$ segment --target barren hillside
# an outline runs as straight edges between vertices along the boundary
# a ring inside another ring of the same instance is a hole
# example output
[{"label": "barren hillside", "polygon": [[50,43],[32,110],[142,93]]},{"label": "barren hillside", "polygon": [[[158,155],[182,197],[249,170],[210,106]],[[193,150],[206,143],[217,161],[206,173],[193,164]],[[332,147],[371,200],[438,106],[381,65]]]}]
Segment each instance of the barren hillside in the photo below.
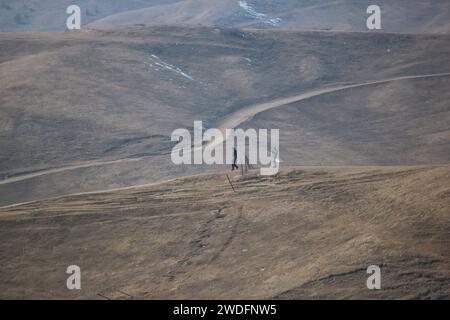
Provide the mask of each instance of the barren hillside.
[{"label": "barren hillside", "polygon": [[[83,27],[114,26],[143,23],[148,24],[212,24],[230,27],[238,27],[308,29],[321,29],[347,31],[366,31],[366,8],[374,2],[367,0],[172,0],[80,0],[76,1],[64,0],[0,0],[0,31],[66,31],[66,8],[72,4],[80,5]],[[435,33],[450,33],[450,3],[446,0],[379,0],[375,3],[382,8],[382,27],[384,32]]]},{"label": "barren hillside", "polygon": [[[8,204],[78,192],[98,190],[145,183],[211,169],[202,167],[173,167],[168,156],[171,149],[170,134],[175,128],[192,128],[194,120],[203,120],[207,127],[218,127],[227,119],[237,120],[240,112],[259,105],[276,105],[280,107],[255,115],[254,121],[275,119],[267,128],[282,128],[282,152],[290,164],[408,164],[449,163],[448,73],[450,69],[449,37],[417,35],[224,29],[212,27],[136,26],[109,30],[87,30],[71,33],[4,33],[0,35],[2,50],[0,56],[0,175],[0,203]],[[328,88],[342,88],[335,92],[322,92]],[[292,105],[292,99],[300,95],[300,100]],[[363,86],[348,88],[352,84]]]},{"label": "barren hillside", "polygon": [[[230,175],[235,193],[224,174],[205,175],[175,180],[157,185],[66,197],[0,209],[0,298],[84,298],[103,299],[160,298],[212,299],[287,298],[335,298],[448,299],[450,292],[449,210],[450,206],[450,170],[448,166],[423,167],[336,167],[290,168],[273,177]],[[66,267],[73,264],[80,265],[82,273],[82,290],[74,292],[66,289]],[[380,265],[382,272],[382,290],[372,291],[366,289],[366,268],[372,264]]]},{"label": "barren hillside", "polygon": [[[287,29],[321,29],[347,31],[367,31],[366,22],[367,16],[366,11],[369,6],[375,3],[369,0],[244,0],[184,0],[115,14],[93,22],[90,26],[100,27],[142,23],[149,24],[181,23],[188,24],[212,24],[230,27],[251,27],[267,29],[280,28]],[[450,3],[446,0],[381,0],[376,2],[382,9],[382,32],[435,33],[450,33]]]},{"label": "barren hillside", "polygon": [[411,79],[344,90],[318,96],[314,98],[268,110],[258,114],[252,119],[242,124],[242,128],[266,128],[271,127],[280,129],[280,152],[284,164],[323,165],[369,165],[449,164],[450,146],[450,77],[440,77]]}]

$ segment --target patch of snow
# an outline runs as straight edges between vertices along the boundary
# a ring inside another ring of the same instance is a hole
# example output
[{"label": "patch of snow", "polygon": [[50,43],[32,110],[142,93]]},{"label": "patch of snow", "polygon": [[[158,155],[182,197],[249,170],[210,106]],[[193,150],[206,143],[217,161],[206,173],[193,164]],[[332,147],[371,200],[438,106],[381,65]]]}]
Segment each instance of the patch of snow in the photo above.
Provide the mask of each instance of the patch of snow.
[{"label": "patch of snow", "polygon": [[261,20],[265,18],[266,16],[265,14],[257,12],[253,7],[252,5],[247,3],[247,1],[239,1],[239,6],[245,10],[250,17],[256,19]]},{"label": "patch of snow", "polygon": [[248,3],[247,1],[239,1],[239,6],[245,10],[247,14],[247,16],[253,19],[258,20],[266,20],[263,22],[266,24],[274,27],[278,27],[280,24],[282,20],[281,18],[275,18],[267,20],[264,19],[266,19],[267,15],[263,13],[261,13],[254,9],[253,5]]},{"label": "patch of snow", "polygon": [[[154,61],[154,64],[162,68],[176,73],[190,80],[194,80],[194,78],[185,72],[181,69],[175,66],[165,62],[162,60],[157,56],[152,54],[151,57],[156,60],[158,60],[159,61]],[[156,69],[157,71],[160,69]]]},{"label": "patch of snow", "polygon": [[264,22],[266,24],[276,27],[280,26],[280,24],[282,20],[281,18],[273,18],[275,19],[271,19]]}]

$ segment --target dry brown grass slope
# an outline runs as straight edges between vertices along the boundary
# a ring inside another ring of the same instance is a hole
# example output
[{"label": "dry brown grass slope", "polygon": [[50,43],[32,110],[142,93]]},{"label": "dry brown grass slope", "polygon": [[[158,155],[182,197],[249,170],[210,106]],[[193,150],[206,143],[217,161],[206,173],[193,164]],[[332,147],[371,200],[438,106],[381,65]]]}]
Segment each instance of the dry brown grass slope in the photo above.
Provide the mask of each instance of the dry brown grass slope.
[{"label": "dry brown grass slope", "polygon": [[[39,33],[1,34],[0,75],[0,173],[4,179],[36,171],[75,166],[70,172],[60,172],[0,186],[0,203],[7,204],[77,192],[96,190],[138,184],[202,171],[206,168],[172,166],[167,156],[171,148],[170,133],[178,127],[192,128],[193,120],[203,120],[208,127],[220,125],[224,118],[248,106],[327,87],[387,79],[400,76],[450,72],[449,36],[416,35],[220,29],[211,27],[136,26],[109,30],[85,30],[80,32],[47,34]],[[446,162],[448,120],[446,116],[448,87],[445,78],[397,82],[385,105],[379,107],[378,119],[366,111],[363,90],[374,92],[372,96],[386,97],[377,90],[393,84],[348,90],[320,97],[321,105],[333,102],[337,94],[348,98],[334,108],[343,110],[341,124],[351,121],[355,114],[349,111],[362,108],[359,114],[361,125],[374,119],[378,121],[389,107],[409,113],[408,119],[402,120],[402,112],[397,112],[396,120],[377,124],[377,131],[385,129],[384,139],[393,140],[391,151],[374,157],[361,151],[359,164],[431,163]],[[316,138],[318,144],[330,145],[331,155],[326,151],[314,155],[315,163],[294,154],[289,158],[294,164],[344,163],[343,159],[333,155],[349,151],[349,146],[329,141],[329,136],[343,134],[331,124],[328,131]],[[359,138],[358,143],[378,145],[379,136],[372,131],[364,133],[361,127],[356,127],[350,136]],[[433,129],[436,137],[429,136],[419,158],[412,152],[403,155],[399,146],[415,149],[419,133],[432,134]],[[412,118],[418,130],[405,137],[390,133],[391,126],[410,127]],[[322,112],[309,119],[312,127],[331,120],[327,112]],[[419,121],[424,112],[440,121]],[[289,134],[282,136],[284,146],[293,143]],[[92,162],[107,162],[109,165],[85,167]],[[167,69],[168,64],[180,68],[185,74]],[[302,121],[304,115],[295,113],[291,121]],[[432,94],[420,87],[423,82]],[[131,162],[114,161],[131,158]],[[428,102],[420,107],[425,98]],[[291,130],[279,125],[285,131]]]},{"label": "dry brown grass slope", "polygon": [[[366,31],[367,8],[375,2],[368,0],[282,0],[248,0],[244,1],[232,0],[186,0],[118,13],[95,21],[88,26],[100,27],[142,23],[149,24],[185,23],[194,24],[212,24],[230,27],[280,28],[298,29],[321,29],[347,31]],[[382,8],[382,24],[383,32],[433,33],[450,33],[450,3],[445,0],[380,0],[375,3]],[[264,17],[254,18],[259,14],[263,13]],[[250,11],[244,8],[251,7]],[[272,19],[281,19],[276,22]]]},{"label": "dry brown grass slope", "polygon": [[335,92],[260,113],[242,125],[243,128],[264,128],[271,127],[280,129],[280,153],[284,164],[323,165],[368,165],[447,164],[450,160],[450,77],[436,77],[434,78],[412,79],[356,88]]},{"label": "dry brown grass slope", "polygon": [[[81,6],[82,26],[113,26],[144,23],[149,24],[173,24],[188,23],[213,24],[232,27],[281,28],[304,29],[323,29],[353,31],[366,31],[366,8],[374,2],[367,0],[246,0],[244,4],[252,8],[250,12],[239,5],[239,0],[83,0],[74,1],[66,0],[0,0],[0,31],[64,31],[66,27],[66,8],[73,3]],[[375,3],[382,8],[383,32],[438,33],[450,33],[450,3],[446,0],[379,0]],[[263,18],[257,20],[252,12],[264,14]],[[272,19],[282,19],[271,23],[267,23]]]},{"label": "dry brown grass slope", "polygon": [[[176,180],[158,185],[93,194],[66,197],[0,209],[0,298],[143,298],[147,299],[162,298],[216,299],[221,298],[305,298],[448,299],[450,292],[449,210],[450,204],[450,166],[418,167],[300,167],[283,170],[277,177],[262,177],[252,174],[243,177],[236,175],[230,177],[237,193],[233,192],[224,174],[206,175]],[[369,291],[366,287],[366,268],[372,264],[382,265],[382,291]],[[82,272],[82,291],[67,291],[65,269],[72,264],[80,265]]]}]

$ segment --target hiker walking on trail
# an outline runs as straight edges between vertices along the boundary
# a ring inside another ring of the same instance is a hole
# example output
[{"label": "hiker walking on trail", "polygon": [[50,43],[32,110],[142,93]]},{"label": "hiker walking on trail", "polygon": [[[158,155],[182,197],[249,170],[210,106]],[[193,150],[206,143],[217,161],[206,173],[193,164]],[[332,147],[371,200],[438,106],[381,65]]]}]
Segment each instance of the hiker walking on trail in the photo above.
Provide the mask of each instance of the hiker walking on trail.
[{"label": "hiker walking on trail", "polygon": [[232,171],[236,170],[234,169],[238,170],[239,168],[237,164],[237,151],[236,147],[233,147],[233,158]]}]

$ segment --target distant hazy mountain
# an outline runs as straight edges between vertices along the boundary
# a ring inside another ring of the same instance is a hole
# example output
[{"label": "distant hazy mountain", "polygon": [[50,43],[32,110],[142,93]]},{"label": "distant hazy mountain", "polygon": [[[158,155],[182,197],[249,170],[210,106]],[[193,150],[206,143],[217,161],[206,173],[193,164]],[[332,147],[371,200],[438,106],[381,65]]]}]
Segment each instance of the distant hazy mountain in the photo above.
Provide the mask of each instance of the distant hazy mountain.
[{"label": "distant hazy mountain", "polygon": [[446,0],[355,0],[250,0],[185,0],[170,4],[160,5],[113,15],[97,21],[94,25],[101,26],[110,26],[134,23],[144,23],[148,24],[161,23],[205,23],[239,27],[276,28],[351,30],[361,31],[366,30],[367,9],[369,5],[376,4],[382,8],[382,30],[388,32],[448,33],[450,29],[450,1]]},{"label": "distant hazy mountain", "polygon": [[132,10],[147,8],[164,3],[176,2],[178,0],[80,0],[0,0],[0,31],[64,31],[66,28],[66,21],[67,17],[66,10],[69,5],[74,4],[79,5],[82,11],[82,24],[84,25],[93,21],[115,14]]},{"label": "distant hazy mountain", "polygon": [[213,24],[236,27],[271,28],[316,29],[348,30],[361,31],[366,30],[367,6],[374,4],[380,5],[382,12],[382,31],[389,32],[433,33],[450,33],[450,0],[280,0],[132,0],[128,1],[114,0],[38,0],[29,1],[21,0],[16,1],[0,0],[0,31],[21,31],[25,30],[44,31],[64,31],[66,15],[65,10],[69,4],[78,4],[82,10],[82,25],[106,27],[129,24],[192,24]]}]

